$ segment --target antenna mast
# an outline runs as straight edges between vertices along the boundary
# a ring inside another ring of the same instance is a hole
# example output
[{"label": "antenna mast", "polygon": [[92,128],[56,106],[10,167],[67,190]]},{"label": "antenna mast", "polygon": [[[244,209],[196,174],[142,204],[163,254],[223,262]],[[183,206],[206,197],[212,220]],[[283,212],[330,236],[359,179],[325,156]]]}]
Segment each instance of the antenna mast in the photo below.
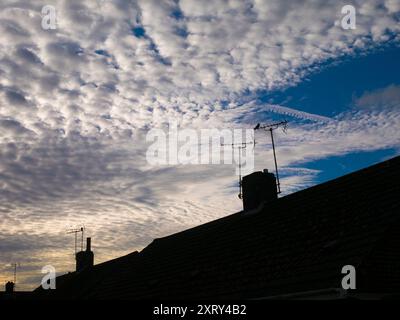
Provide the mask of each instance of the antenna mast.
[{"label": "antenna mast", "polygon": [[270,132],[271,141],[272,143],[274,160],[276,177],[277,183],[277,188],[278,194],[281,193],[279,176],[278,169],[276,154],[274,138],[273,133],[274,130],[280,127],[282,127],[284,132],[286,132],[288,123],[285,119],[285,121],[283,121],[267,125],[263,125],[257,124],[254,130],[263,129]]},{"label": "antenna mast", "polygon": [[82,227],[74,229],[69,229],[71,230],[67,231],[67,234],[72,234],[72,232],[75,236],[75,246],[74,244],[75,250],[75,255],[76,257],[77,249],[77,234],[80,233],[81,233],[81,251],[83,251],[83,244],[84,232],[85,228],[83,225]]},{"label": "antenna mast", "polygon": [[242,169],[241,158],[242,150],[246,148],[248,144],[251,145],[255,145],[255,140],[252,142],[233,143],[231,144],[221,144],[221,146],[231,146],[233,150],[234,148],[238,149],[239,153],[239,192],[238,196],[240,200],[241,199],[243,198],[242,189],[242,178],[241,167]]},{"label": "antenna mast", "polygon": [[21,267],[19,262],[13,262],[15,263],[11,263],[11,267],[13,268],[13,278],[14,288],[16,287],[17,275],[17,268]]}]

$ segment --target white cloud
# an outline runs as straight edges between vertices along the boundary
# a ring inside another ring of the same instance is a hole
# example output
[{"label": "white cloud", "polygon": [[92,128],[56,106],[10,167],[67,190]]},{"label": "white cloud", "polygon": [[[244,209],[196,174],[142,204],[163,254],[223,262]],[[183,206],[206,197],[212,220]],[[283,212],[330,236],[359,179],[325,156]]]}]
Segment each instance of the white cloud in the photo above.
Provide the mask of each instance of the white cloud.
[{"label": "white cloud", "polygon": [[[35,248],[15,247],[15,253],[2,256],[0,264],[28,252],[40,262],[52,258],[64,270],[72,267],[72,263],[66,264],[62,258],[69,251],[56,249],[72,242],[63,232],[69,225],[85,223],[94,235],[94,245],[101,260],[144,246],[153,238],[230,213],[240,208],[240,202],[230,201],[236,192],[234,170],[228,166],[201,167],[149,168],[144,160],[145,148],[143,131],[176,118],[185,128],[251,126],[256,122],[268,120],[271,112],[306,120],[291,126],[288,135],[280,137],[279,152],[286,170],[296,170],[296,174],[282,182],[291,190],[309,185],[317,173],[296,167],[298,162],[356,150],[369,150],[397,145],[399,113],[389,110],[379,112],[363,111],[353,114],[343,114],[332,120],[282,106],[257,104],[253,101],[258,90],[281,89],[299,82],[309,72],[320,69],[320,63],[359,51],[365,51],[385,43],[399,32],[398,14],[399,8],[396,1],[354,1],[358,13],[356,30],[340,29],[342,1],[194,1],[57,0],[37,1],[2,1],[0,5],[0,229],[3,238],[19,235],[22,243],[36,243]],[[57,30],[42,30],[40,8],[50,4],[57,9]],[[50,249],[47,235],[55,245]],[[372,100],[367,95],[357,101]],[[270,163],[258,163],[262,168]]]},{"label": "white cloud", "polygon": [[391,108],[398,108],[400,105],[400,85],[390,85],[390,86],[370,92],[365,92],[359,97],[355,98],[354,103],[357,107],[362,108],[374,109]]}]

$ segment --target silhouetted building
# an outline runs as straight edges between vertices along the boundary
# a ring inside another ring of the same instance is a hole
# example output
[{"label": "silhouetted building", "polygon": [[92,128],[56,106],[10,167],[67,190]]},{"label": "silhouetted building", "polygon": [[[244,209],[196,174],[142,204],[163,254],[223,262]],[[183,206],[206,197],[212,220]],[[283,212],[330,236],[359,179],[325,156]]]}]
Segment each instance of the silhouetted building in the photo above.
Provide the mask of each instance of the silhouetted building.
[{"label": "silhouetted building", "polygon": [[14,282],[8,281],[5,286],[5,292],[8,294],[12,294],[14,291]]},{"label": "silhouetted building", "polygon": [[[57,290],[45,293],[40,288],[35,291],[42,298],[101,299],[247,299],[327,299],[347,297],[380,299],[397,296],[400,291],[400,261],[399,257],[400,243],[400,156],[348,175],[277,199],[271,196],[265,204],[250,212],[244,211],[168,236],[155,240],[141,251],[93,267],[78,273],[72,273],[57,278]],[[347,265],[354,266],[356,271],[356,290],[342,290],[342,268]],[[263,200],[266,193],[261,189],[250,206],[254,208],[259,200]]]},{"label": "silhouetted building", "polygon": [[268,172],[265,168],[264,171],[255,172],[251,174],[246,176],[242,178],[243,201],[243,206],[245,211],[256,209],[261,205],[271,201],[277,199],[277,189],[276,180],[274,174]]},{"label": "silhouetted building", "polygon": [[4,301],[25,300],[29,300],[33,299],[37,296],[34,292],[20,291],[16,291],[15,288],[15,283],[11,281],[8,281],[5,285],[5,291],[0,291],[0,301]]},{"label": "silhouetted building", "polygon": [[79,272],[83,271],[85,269],[93,267],[94,261],[94,255],[92,251],[91,250],[91,238],[89,237],[85,240],[87,240],[86,245],[86,251],[81,251],[76,254],[76,271]]}]

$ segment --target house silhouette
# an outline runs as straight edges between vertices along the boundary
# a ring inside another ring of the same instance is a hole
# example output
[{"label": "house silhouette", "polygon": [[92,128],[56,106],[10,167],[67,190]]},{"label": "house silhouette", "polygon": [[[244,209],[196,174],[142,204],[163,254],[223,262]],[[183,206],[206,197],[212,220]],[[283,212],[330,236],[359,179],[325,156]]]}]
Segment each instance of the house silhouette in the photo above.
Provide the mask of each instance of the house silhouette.
[{"label": "house silhouette", "polygon": [[[331,299],[351,297],[362,299],[378,299],[394,297],[400,292],[400,156],[328,182],[261,204],[257,209],[244,211],[156,240],[142,250],[83,270],[57,277],[57,290],[35,289],[35,296],[47,299],[183,299]],[[342,285],[342,268],[349,265],[354,266],[356,273],[356,289],[343,290]]]}]

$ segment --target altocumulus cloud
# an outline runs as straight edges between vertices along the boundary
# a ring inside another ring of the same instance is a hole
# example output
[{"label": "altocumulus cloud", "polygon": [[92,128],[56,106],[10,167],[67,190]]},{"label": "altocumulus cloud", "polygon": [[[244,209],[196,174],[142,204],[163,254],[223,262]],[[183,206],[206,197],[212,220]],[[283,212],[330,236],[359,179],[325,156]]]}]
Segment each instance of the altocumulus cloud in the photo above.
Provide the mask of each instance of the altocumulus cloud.
[{"label": "altocumulus cloud", "polygon": [[[358,110],[329,119],[276,105],[260,106],[257,102],[244,100],[243,96],[256,98],[256,91],[280,89],[296,84],[326,61],[368,50],[388,42],[399,43],[399,2],[390,0],[352,1],[358,10],[356,31],[344,32],[340,27],[342,1],[194,1],[131,1],[119,0],[11,1],[3,0],[0,5],[0,222],[2,281],[8,262],[19,260],[25,267],[27,288],[32,285],[32,270],[40,270],[40,266],[51,263],[61,271],[73,268],[73,259],[66,259],[72,252],[71,240],[64,232],[71,225],[86,224],[93,238],[98,262],[142,247],[156,237],[213,219],[240,208],[240,202],[230,201],[235,194],[233,169],[229,166],[151,167],[146,163],[144,138],[147,128],[161,127],[170,119],[176,119],[182,128],[249,126],[257,119],[266,120],[265,111],[301,118],[288,135],[281,137],[280,150],[285,160],[282,164],[291,176],[282,182],[297,188],[311,184],[317,172],[296,166],[304,161],[355,150],[372,150],[378,145],[398,146],[397,133],[390,129],[400,125],[398,111],[386,108],[380,111]],[[53,5],[57,11],[57,30],[41,29],[41,10],[44,5]],[[374,97],[369,92],[357,101],[361,104],[397,94],[393,88]],[[375,135],[376,121],[385,121],[383,134]]]}]

